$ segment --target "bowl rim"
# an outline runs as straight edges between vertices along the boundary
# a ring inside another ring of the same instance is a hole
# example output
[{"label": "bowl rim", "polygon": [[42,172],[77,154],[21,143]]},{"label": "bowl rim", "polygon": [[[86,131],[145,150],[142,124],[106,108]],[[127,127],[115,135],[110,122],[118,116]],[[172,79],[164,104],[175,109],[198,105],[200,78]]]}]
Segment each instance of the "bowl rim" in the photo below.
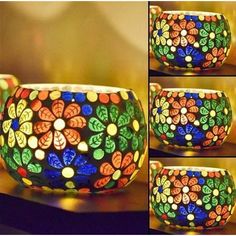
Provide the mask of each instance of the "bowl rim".
[{"label": "bowl rim", "polygon": [[208,89],[200,88],[161,88],[162,91],[171,92],[183,92],[194,93],[198,94],[202,92],[205,93],[209,94],[216,93],[221,93],[225,94],[225,92],[221,90]]},{"label": "bowl rim", "polygon": [[200,172],[204,171],[211,172],[218,172],[223,171],[228,172],[228,170],[224,168],[212,167],[196,166],[163,166],[162,169],[174,170],[178,170],[183,171],[181,170],[189,171]]},{"label": "bowl rim", "polygon": [[20,84],[18,87],[25,89],[41,91],[58,91],[58,90],[62,92],[76,92],[74,93],[81,92],[85,92],[83,93],[90,92],[101,93],[105,93],[109,94],[110,93],[127,92],[133,92],[133,90],[131,89],[124,88],[112,86],[85,84],[80,84],[70,83],[72,84],[66,83],[26,83],[24,84]]},{"label": "bowl rim", "polygon": [[220,15],[224,17],[225,16],[221,13],[214,12],[202,11],[196,11],[180,10],[165,10],[167,11],[162,11],[162,13],[167,14],[173,14],[184,15],[199,16],[213,16]]}]

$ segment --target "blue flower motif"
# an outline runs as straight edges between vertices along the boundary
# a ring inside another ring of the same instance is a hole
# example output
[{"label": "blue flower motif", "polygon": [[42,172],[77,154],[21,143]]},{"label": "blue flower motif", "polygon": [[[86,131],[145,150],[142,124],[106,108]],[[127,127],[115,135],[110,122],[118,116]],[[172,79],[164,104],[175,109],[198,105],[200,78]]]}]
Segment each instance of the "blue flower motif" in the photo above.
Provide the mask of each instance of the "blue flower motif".
[{"label": "blue flower motif", "polygon": [[86,186],[89,182],[89,176],[97,172],[97,167],[92,164],[89,164],[86,155],[77,154],[73,148],[66,148],[62,155],[62,159],[54,152],[50,152],[47,157],[47,160],[50,167],[55,169],[45,169],[44,174],[54,188],[65,188],[65,184],[67,188],[74,188],[75,186],[80,187]]},{"label": "blue flower motif", "polygon": [[179,212],[177,219],[178,224],[180,224],[184,226],[202,226],[203,224],[203,223],[207,217],[207,213],[204,210],[192,203],[191,203],[186,206],[180,206],[178,210]]},{"label": "blue flower motif", "polygon": [[188,125],[182,126],[177,127],[177,130],[178,134],[176,135],[175,140],[176,144],[182,146],[192,146],[196,145],[204,138],[204,134],[197,128],[194,126],[190,124],[186,124]]},{"label": "blue flower motif", "polygon": [[187,68],[185,67],[191,68],[200,65],[202,60],[204,60],[204,55],[199,52],[198,50],[193,47],[188,45],[186,48],[178,48],[177,52],[178,54],[178,56],[176,58],[177,66]]}]

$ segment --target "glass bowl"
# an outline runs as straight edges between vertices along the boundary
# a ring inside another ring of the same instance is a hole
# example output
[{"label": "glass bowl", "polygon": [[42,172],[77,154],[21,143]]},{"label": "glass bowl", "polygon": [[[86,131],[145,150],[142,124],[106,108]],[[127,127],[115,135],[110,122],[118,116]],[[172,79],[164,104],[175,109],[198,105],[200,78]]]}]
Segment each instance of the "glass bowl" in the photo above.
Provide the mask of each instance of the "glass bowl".
[{"label": "glass bowl", "polygon": [[166,224],[175,227],[181,227],[187,229],[205,229],[219,227],[223,227],[228,221],[233,213],[235,202],[235,187],[233,179],[229,171],[223,169],[204,167],[169,166],[167,167],[163,167],[154,179],[153,187],[151,193],[151,204],[157,219]]},{"label": "glass bowl", "polygon": [[229,53],[231,44],[231,33],[229,23],[224,15],[217,13],[193,11],[163,11],[156,19],[153,25],[153,30],[151,36],[151,44],[153,52],[157,60],[162,64],[172,69],[195,70],[202,70],[222,67],[221,66],[225,61]]},{"label": "glass bowl", "polygon": [[4,113],[1,138],[2,154],[10,175],[20,183],[33,188],[48,190],[65,190],[77,192],[97,192],[122,188],[132,182],[142,165],[145,156],[146,140],[146,125],[143,111],[139,100],[133,90],[111,87],[86,85],[56,84],[25,84],[19,86],[11,97],[7,100]]},{"label": "glass bowl", "polygon": [[157,139],[161,142],[170,146],[180,148],[201,149],[206,149],[218,147],[223,144],[230,131],[232,122],[232,111],[229,99],[225,93],[221,91],[202,89],[180,88],[166,88],[159,91],[159,92],[156,96],[152,106],[151,117],[151,125]]}]

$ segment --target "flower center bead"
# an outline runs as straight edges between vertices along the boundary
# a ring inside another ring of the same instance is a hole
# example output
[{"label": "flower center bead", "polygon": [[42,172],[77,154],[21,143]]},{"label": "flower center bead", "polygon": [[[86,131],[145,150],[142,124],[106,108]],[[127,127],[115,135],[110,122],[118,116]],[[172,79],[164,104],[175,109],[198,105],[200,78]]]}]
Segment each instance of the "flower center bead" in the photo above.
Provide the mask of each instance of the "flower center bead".
[{"label": "flower center bead", "polygon": [[184,186],[182,190],[184,194],[185,193],[188,193],[189,191],[189,187],[188,186]]},{"label": "flower center bead", "polygon": [[184,28],[181,32],[181,36],[186,36],[187,34],[187,32]]},{"label": "flower center bead", "polygon": [[162,28],[161,30],[160,28],[158,31],[158,36],[162,36],[163,32]]},{"label": "flower center bead", "polygon": [[20,167],[17,169],[18,174],[23,177],[26,177],[27,176],[27,172],[24,168]]},{"label": "flower center bead", "polygon": [[161,186],[158,187],[158,192],[161,193],[163,192],[163,187]]},{"label": "flower center bead", "polygon": [[213,32],[212,31],[209,35],[210,38],[213,39],[215,38],[215,33]]},{"label": "flower center bead", "polygon": [[133,127],[136,132],[138,131],[140,127],[139,128],[139,124],[137,120],[134,120],[133,123]]},{"label": "flower center bead", "polygon": [[216,63],[218,59],[216,58],[218,57],[214,57],[212,61],[214,63]]},{"label": "flower center bead", "polygon": [[219,190],[218,189],[214,189],[213,191],[213,195],[216,196],[220,195],[219,194]]},{"label": "flower center bead", "polygon": [[216,220],[218,223],[221,219],[221,216],[217,216]]},{"label": "flower center bead", "polygon": [[217,116],[216,115],[216,112],[213,110],[210,111],[210,116],[213,117]]},{"label": "flower center bead", "polygon": [[185,139],[189,141],[192,140],[192,135],[190,134],[186,134],[185,137]]},{"label": "flower center bead", "polygon": [[74,170],[70,167],[65,167],[64,169],[63,167],[62,173],[63,177],[68,178],[70,178],[74,176]]},{"label": "flower center bead", "polygon": [[53,124],[55,129],[59,131],[63,130],[65,127],[65,121],[63,119],[59,118],[55,120],[54,124]]},{"label": "flower center bead", "polygon": [[12,122],[11,126],[14,131],[18,130],[19,128],[19,122],[18,118],[16,118],[12,120]]},{"label": "flower center bead", "polygon": [[186,114],[187,113],[187,109],[184,107],[182,108],[181,109],[181,114]]},{"label": "flower center bead", "polygon": [[214,136],[213,140],[215,143],[218,139],[218,136]]},{"label": "flower center bead", "polygon": [[107,133],[112,136],[116,135],[117,133],[117,126],[116,125],[112,123],[113,124],[109,124],[107,127]]},{"label": "flower center bead", "polygon": [[157,113],[160,114],[162,113],[162,108],[160,106],[157,110]]},{"label": "flower center bead", "polygon": [[188,55],[188,56],[185,57],[185,61],[187,62],[191,62],[192,61],[192,57]]},{"label": "flower center bead", "polygon": [[188,214],[187,217],[188,220],[191,221],[195,219],[193,218],[195,218],[193,214]]},{"label": "flower center bead", "polygon": [[121,171],[120,170],[116,170],[113,174],[112,176],[113,180],[118,180],[119,179],[121,175]]}]

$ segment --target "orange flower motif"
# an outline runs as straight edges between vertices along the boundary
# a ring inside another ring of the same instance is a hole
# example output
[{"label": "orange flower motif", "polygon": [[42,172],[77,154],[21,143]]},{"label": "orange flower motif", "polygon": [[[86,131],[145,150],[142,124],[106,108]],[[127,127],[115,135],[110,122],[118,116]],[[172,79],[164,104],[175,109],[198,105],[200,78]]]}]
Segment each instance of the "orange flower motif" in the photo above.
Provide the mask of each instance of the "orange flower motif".
[{"label": "orange flower motif", "polygon": [[212,53],[207,53],[206,56],[206,60],[207,60],[203,65],[203,67],[210,67],[208,66],[216,67],[220,67],[225,59],[226,59],[226,56],[224,52],[224,49],[222,48],[219,49],[215,47],[215,48],[212,49]]},{"label": "orange flower motif", "polygon": [[170,36],[173,40],[173,44],[174,46],[178,46],[180,43],[183,47],[187,46],[188,42],[190,44],[194,44],[196,40],[195,37],[198,33],[198,29],[196,28],[195,27],[195,22],[191,21],[187,22],[188,21],[184,19],[180,21],[179,24],[175,23],[174,23],[172,27],[173,31],[170,34]]},{"label": "orange flower motif", "polygon": [[180,101],[174,101],[172,104],[173,109],[170,110],[170,115],[172,118],[174,124],[179,124],[177,123],[181,122],[181,124],[185,125],[189,122],[194,122],[196,118],[195,113],[197,113],[199,109],[196,105],[196,101],[193,99],[192,98],[188,100],[187,99],[186,97],[182,97],[178,100]]},{"label": "orange flower motif", "polygon": [[174,182],[174,187],[171,191],[171,194],[175,196],[174,198],[174,202],[178,205],[181,201],[185,204],[187,204],[191,201],[195,202],[198,200],[198,196],[197,192],[199,192],[201,191],[201,187],[202,186],[198,185],[198,179],[194,177],[190,178],[188,176],[184,176],[181,178],[181,182],[178,178]]},{"label": "orange flower motif", "polygon": [[124,186],[128,183],[129,179],[128,177],[131,176],[134,172],[136,168],[136,167],[135,163],[132,163],[133,159],[133,154],[129,152],[122,159],[122,153],[118,151],[117,151],[113,154],[112,159],[112,166],[111,164],[107,162],[103,163],[100,167],[100,173],[106,177],[99,179],[94,183],[94,187],[97,188],[101,188],[105,186],[108,188],[110,188],[114,186],[117,180],[117,187],[120,188]]},{"label": "orange flower motif", "polygon": [[63,100],[55,100],[52,104],[50,111],[47,107],[40,108],[39,113],[39,118],[43,121],[36,122],[34,126],[34,131],[38,134],[43,134],[38,142],[40,147],[43,149],[49,148],[53,142],[55,149],[61,150],[65,148],[67,140],[70,144],[75,145],[79,144],[80,140],[80,135],[78,131],[73,128],[82,128],[86,125],[86,121],[83,117],[79,116],[80,110],[81,110],[79,105],[75,103],[72,103],[66,106]]},{"label": "orange flower motif", "polygon": [[230,213],[228,209],[228,206],[225,205],[223,208],[221,205],[217,205],[215,209],[215,211],[211,211],[209,214],[209,218],[211,219],[206,222],[206,226],[214,226],[218,225],[223,226],[226,222],[228,218],[230,215]]},{"label": "orange flower motif", "polygon": [[226,136],[226,134],[224,126],[218,127],[217,125],[213,127],[212,131],[208,131],[206,134],[206,136],[207,140],[203,142],[203,145],[206,146],[210,146],[214,144],[218,146],[220,146],[223,142]]}]

